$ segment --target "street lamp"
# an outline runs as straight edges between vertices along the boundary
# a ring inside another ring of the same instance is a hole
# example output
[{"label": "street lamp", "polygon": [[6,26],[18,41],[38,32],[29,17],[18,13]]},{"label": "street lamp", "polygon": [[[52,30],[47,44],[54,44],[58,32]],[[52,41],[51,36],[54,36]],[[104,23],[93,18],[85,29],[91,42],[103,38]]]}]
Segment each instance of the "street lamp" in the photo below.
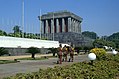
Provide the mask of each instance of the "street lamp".
[{"label": "street lamp", "polygon": [[94,53],[90,53],[89,55],[88,53],[88,57],[91,61],[91,65],[93,65],[93,61],[96,59],[96,55]]},{"label": "street lamp", "polygon": [[24,38],[24,0],[22,0],[22,38]]},{"label": "street lamp", "polygon": [[116,55],[117,53],[118,52],[114,50],[116,49],[112,50],[112,54]]}]

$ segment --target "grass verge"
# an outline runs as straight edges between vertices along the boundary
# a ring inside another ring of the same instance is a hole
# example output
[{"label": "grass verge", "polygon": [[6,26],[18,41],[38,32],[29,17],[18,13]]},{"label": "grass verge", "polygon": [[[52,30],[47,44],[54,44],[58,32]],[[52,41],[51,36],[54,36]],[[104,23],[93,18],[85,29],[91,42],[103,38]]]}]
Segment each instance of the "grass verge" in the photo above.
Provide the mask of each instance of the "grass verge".
[{"label": "grass verge", "polygon": [[4,64],[13,63],[17,63],[19,61],[7,60],[0,60],[0,64]]},{"label": "grass verge", "polygon": [[16,60],[43,60],[51,58],[56,58],[56,56],[43,56],[41,57],[35,57],[35,59],[30,57],[23,58],[19,58]]}]

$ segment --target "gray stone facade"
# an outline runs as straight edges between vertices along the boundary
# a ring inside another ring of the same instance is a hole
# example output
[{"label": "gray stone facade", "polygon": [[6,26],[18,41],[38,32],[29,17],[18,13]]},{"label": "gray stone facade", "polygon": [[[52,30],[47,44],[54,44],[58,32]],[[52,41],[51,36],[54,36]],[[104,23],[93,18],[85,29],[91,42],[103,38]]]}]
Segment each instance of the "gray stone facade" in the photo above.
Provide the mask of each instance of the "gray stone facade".
[{"label": "gray stone facade", "polygon": [[42,38],[47,38],[49,40],[55,40],[60,42],[61,43],[67,43],[75,45],[73,46],[78,46],[91,45],[89,44],[93,41],[92,40],[81,35],[81,23],[83,19],[80,17],[76,15],[75,14],[68,11],[59,11],[57,12],[51,12],[38,17],[42,24],[41,27],[42,27],[42,31],[41,32]]},{"label": "gray stone facade", "polygon": [[[54,41],[55,40],[60,42],[61,43],[66,43],[72,45],[76,47],[83,46],[91,46],[92,44],[92,42],[93,40],[89,38],[85,37],[81,34],[72,32],[66,32],[62,33],[54,33]],[[50,33],[48,34],[42,34],[42,38],[48,38],[46,39],[52,40],[53,39],[52,34],[53,36],[52,32],[50,35]]]},{"label": "gray stone facade", "polygon": [[56,33],[71,32],[81,33],[81,23],[83,19],[80,17],[68,11],[61,11],[57,12],[51,12],[46,14],[42,14],[44,15],[38,17],[41,22],[42,26],[41,24],[42,30],[42,34]]}]

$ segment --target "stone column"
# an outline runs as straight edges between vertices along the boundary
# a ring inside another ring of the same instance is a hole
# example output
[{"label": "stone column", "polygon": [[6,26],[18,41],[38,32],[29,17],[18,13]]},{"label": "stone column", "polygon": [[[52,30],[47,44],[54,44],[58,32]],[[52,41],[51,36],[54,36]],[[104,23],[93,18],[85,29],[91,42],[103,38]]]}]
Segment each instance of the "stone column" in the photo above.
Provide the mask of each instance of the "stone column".
[{"label": "stone column", "polygon": [[72,32],[76,32],[76,20],[73,21],[74,25],[74,31]]},{"label": "stone column", "polygon": [[74,32],[74,19],[72,19],[71,22],[71,32]]},{"label": "stone column", "polygon": [[56,28],[56,33],[59,33],[59,21],[60,20],[56,19],[56,26],[57,30]]},{"label": "stone column", "polygon": [[78,21],[78,33],[81,33],[81,22]]},{"label": "stone column", "polygon": [[48,20],[46,20],[46,26],[45,29],[47,35],[48,32]]},{"label": "stone column", "polygon": [[53,23],[54,24],[53,20],[51,20],[51,33],[55,33],[53,32],[54,30],[53,25],[54,27]]},{"label": "stone column", "polygon": [[79,29],[78,26],[78,21],[76,21],[76,32],[77,34]]},{"label": "stone column", "polygon": [[62,32],[65,32],[65,21],[63,17],[62,20]]},{"label": "stone column", "polygon": [[68,32],[71,32],[71,18],[68,18]]},{"label": "stone column", "polygon": [[44,22],[45,21],[41,21],[41,34],[45,34],[44,29],[45,29]]},{"label": "stone column", "polygon": [[75,32],[78,33],[78,25],[76,20],[75,23]]},{"label": "stone column", "polygon": [[79,22],[79,33],[81,33],[81,22]]}]

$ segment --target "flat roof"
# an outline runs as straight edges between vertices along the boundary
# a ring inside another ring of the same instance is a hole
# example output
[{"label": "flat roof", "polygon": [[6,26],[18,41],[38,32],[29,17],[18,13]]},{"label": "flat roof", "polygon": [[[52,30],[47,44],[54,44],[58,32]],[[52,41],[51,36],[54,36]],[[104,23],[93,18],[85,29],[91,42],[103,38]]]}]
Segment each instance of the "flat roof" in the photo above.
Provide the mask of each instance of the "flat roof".
[{"label": "flat roof", "polygon": [[[41,16],[41,20],[52,19],[53,19],[53,15],[55,20],[55,18],[62,18],[64,17],[65,18],[66,17],[70,17],[82,22],[83,18],[82,18],[79,16],[73,13],[66,10],[63,10],[63,11],[49,12],[45,14],[44,14]],[[38,16],[38,17],[40,21],[40,16]]]}]

